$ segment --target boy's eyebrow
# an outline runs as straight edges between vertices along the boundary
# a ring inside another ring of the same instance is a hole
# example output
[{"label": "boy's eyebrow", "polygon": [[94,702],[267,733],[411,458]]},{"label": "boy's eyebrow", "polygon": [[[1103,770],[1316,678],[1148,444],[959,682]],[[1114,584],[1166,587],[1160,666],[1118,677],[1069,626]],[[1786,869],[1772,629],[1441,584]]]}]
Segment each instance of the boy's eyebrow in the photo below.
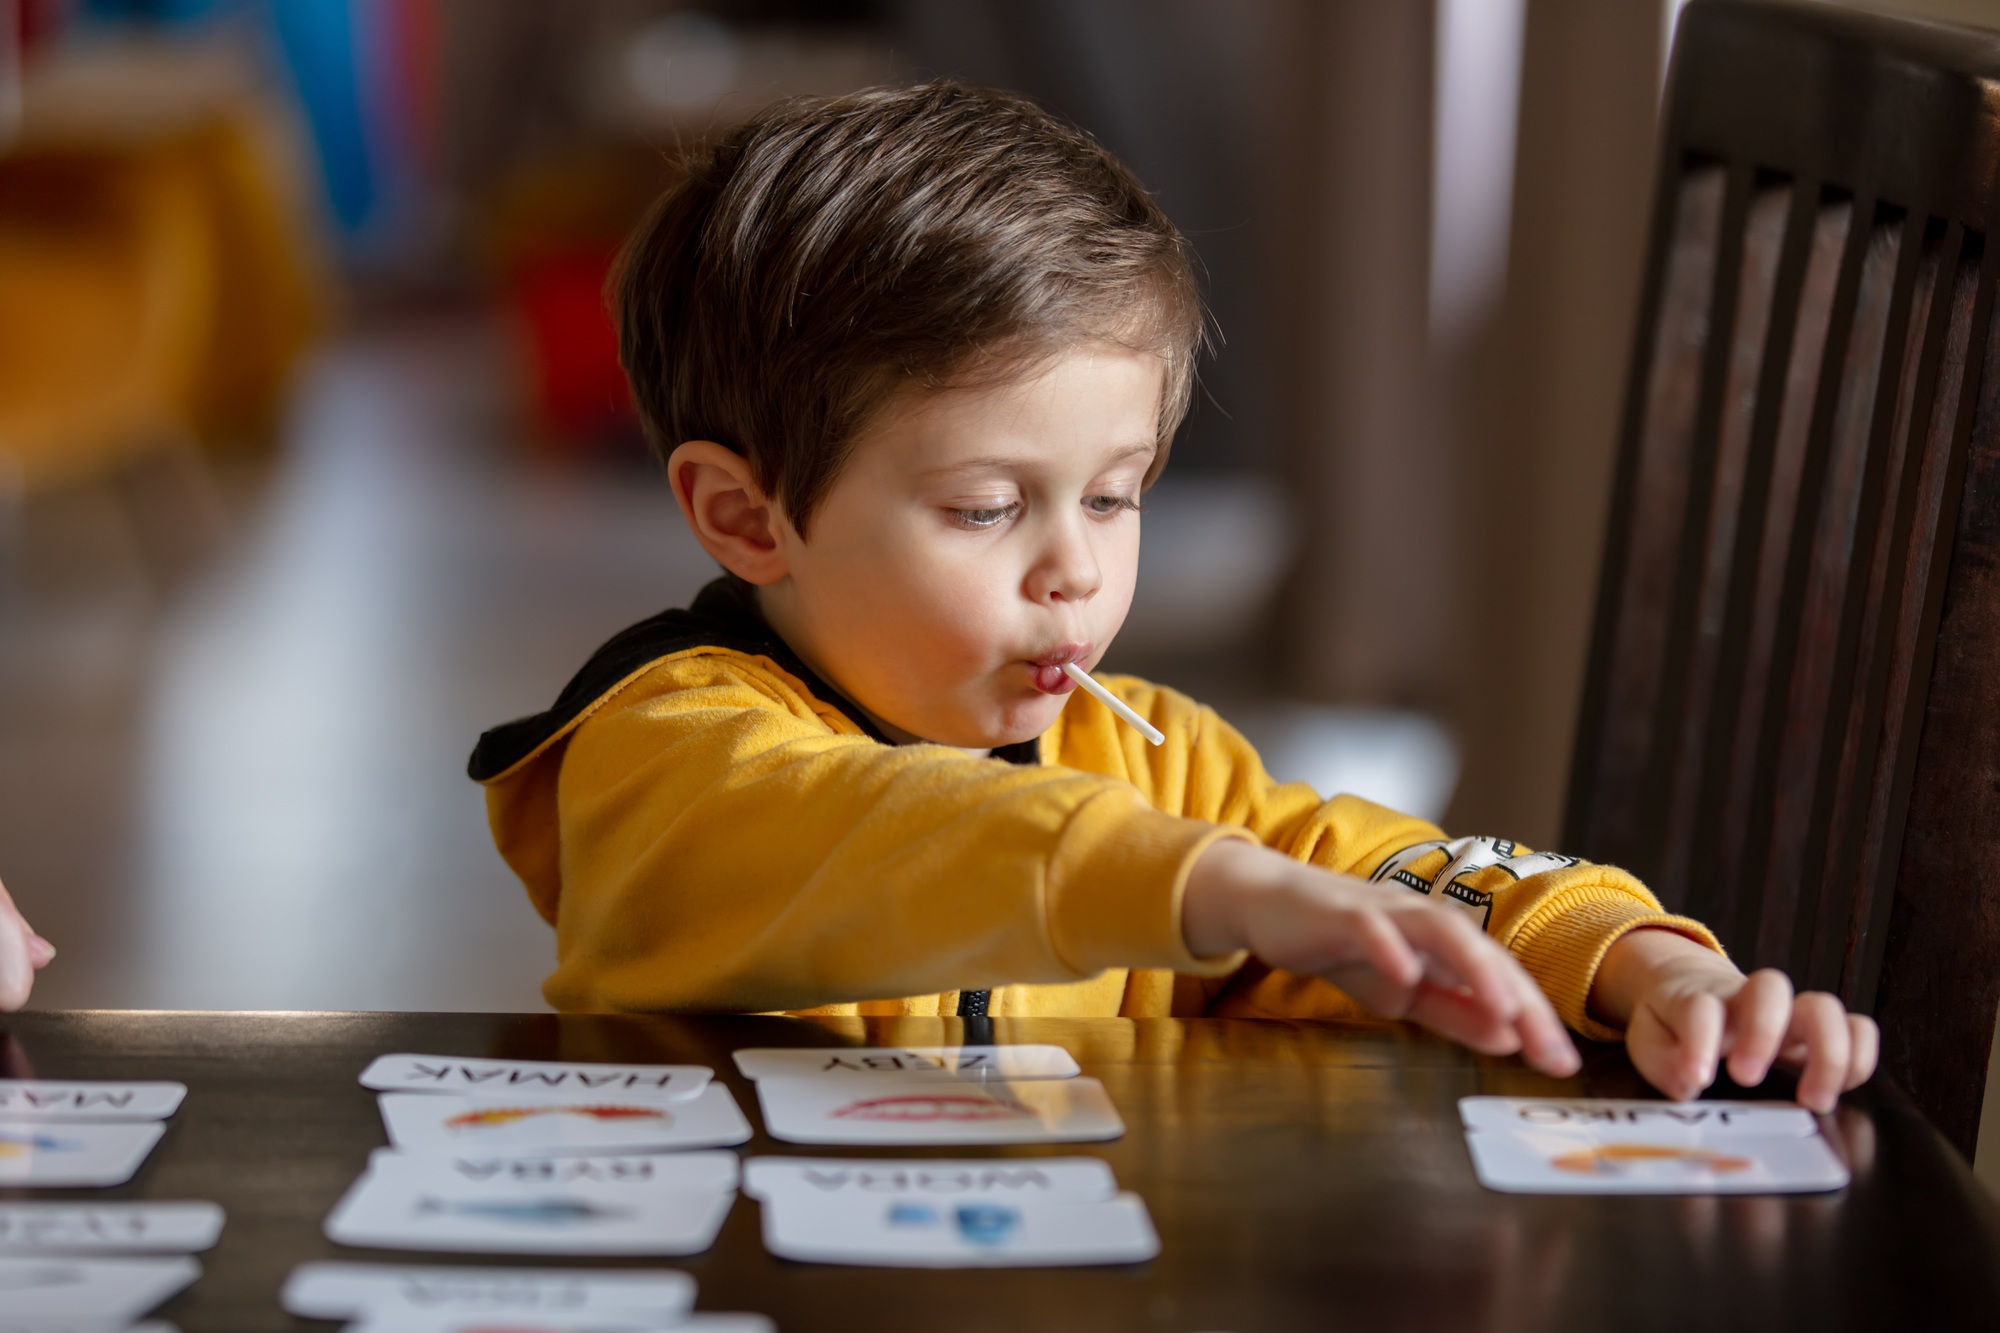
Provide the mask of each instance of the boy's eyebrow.
[{"label": "boy's eyebrow", "polygon": [[[923,475],[940,476],[954,473],[1017,466],[1024,460],[1015,455],[986,455],[927,469]],[[1107,467],[1137,456],[1157,454],[1158,446],[1151,442],[1131,445],[1116,451],[1105,461]]]}]

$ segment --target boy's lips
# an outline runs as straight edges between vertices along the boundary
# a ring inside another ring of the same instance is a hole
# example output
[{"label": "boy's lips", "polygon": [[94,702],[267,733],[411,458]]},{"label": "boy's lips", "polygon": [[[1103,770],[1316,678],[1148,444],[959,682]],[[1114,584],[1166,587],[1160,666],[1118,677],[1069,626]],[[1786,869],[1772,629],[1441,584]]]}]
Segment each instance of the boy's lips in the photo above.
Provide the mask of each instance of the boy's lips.
[{"label": "boy's lips", "polygon": [[1087,643],[1066,643],[1027,662],[1035,688],[1049,695],[1063,695],[1076,688],[1075,682],[1061,669],[1066,663],[1085,661],[1091,654],[1094,645]]}]

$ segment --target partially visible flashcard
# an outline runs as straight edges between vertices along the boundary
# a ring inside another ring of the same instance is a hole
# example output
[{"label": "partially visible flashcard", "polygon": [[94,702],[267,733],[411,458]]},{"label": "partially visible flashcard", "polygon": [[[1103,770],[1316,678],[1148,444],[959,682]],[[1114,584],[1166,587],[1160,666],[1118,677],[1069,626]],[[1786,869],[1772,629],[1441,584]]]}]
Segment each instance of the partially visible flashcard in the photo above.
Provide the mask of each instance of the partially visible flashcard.
[{"label": "partially visible flashcard", "polygon": [[132,1123],[93,1123],[14,1120],[0,1123],[0,1187],[95,1187],[117,1185],[129,1181],[166,1129],[159,1121]]},{"label": "partially visible flashcard", "polygon": [[1820,1192],[1845,1187],[1850,1176],[1803,1107],[1773,1103],[1594,1101],[1578,1099],[1466,1098],[1460,1103],[1468,1144],[1480,1182],[1496,1191],[1520,1193],[1676,1194]]},{"label": "partially visible flashcard", "polygon": [[471,1181],[446,1162],[420,1158],[373,1166],[353,1185],[326,1220],[325,1234],[339,1243],[365,1247],[509,1254],[686,1255],[709,1249],[736,1197],[734,1190],[682,1190],[629,1176],[579,1176],[558,1184],[496,1175]]},{"label": "partially visible flashcard", "polygon": [[741,1177],[738,1155],[724,1150],[619,1154],[448,1155],[411,1154],[395,1148],[377,1148],[371,1153],[370,1170],[410,1169],[413,1165],[440,1169],[462,1184],[477,1184],[498,1181],[542,1187],[558,1187],[579,1181],[621,1182],[684,1191],[734,1191]]},{"label": "partially visible flashcard", "polygon": [[1071,1053],[1059,1046],[1030,1044],[908,1047],[748,1048],[733,1053],[740,1073],[753,1080],[829,1075],[903,1075],[977,1079],[988,1078],[1017,1079],[1072,1078],[1081,1072]]},{"label": "partially visible flashcard", "polygon": [[795,1192],[826,1197],[848,1196],[915,1195],[948,1199],[970,1197],[1059,1199],[1075,1202],[1108,1200],[1118,1192],[1115,1177],[1107,1164],[1096,1158],[942,1159],[886,1159],[763,1157],[751,1159],[744,1168],[744,1192],[760,1200]]},{"label": "partially visible flashcard", "polygon": [[67,1258],[35,1256],[31,1257],[0,1257],[0,1291],[6,1297],[0,1319],[25,1326],[62,1320],[125,1323],[144,1315],[199,1278],[202,1268],[193,1258]]},{"label": "partially visible flashcard", "polygon": [[344,1333],[776,1333],[776,1325],[763,1315],[747,1313],[696,1313],[672,1320],[610,1314],[594,1317],[535,1317],[530,1324],[518,1324],[511,1320],[497,1327],[492,1317],[394,1314],[367,1317],[348,1326]]},{"label": "partially visible flashcard", "polygon": [[376,1090],[498,1095],[510,1098],[552,1098],[560,1100],[606,1097],[681,1100],[696,1096],[711,1082],[712,1070],[700,1065],[632,1065],[487,1059],[415,1054],[391,1054],[376,1058],[359,1077],[363,1086]]},{"label": "partially visible flashcard", "polygon": [[712,1083],[697,1096],[679,1101],[647,1101],[592,1095],[557,1101],[544,1098],[513,1100],[484,1095],[477,1097],[415,1093],[384,1093],[378,1100],[390,1139],[398,1148],[465,1154],[487,1151],[609,1152],[729,1146],[749,1140],[752,1131],[726,1088]]},{"label": "partially visible flashcard", "polygon": [[1125,1127],[1099,1081],[1089,1078],[983,1082],[942,1080],[932,1076],[896,1077],[884,1075],[876,1078],[764,1078],[757,1085],[766,1127],[775,1138],[807,1144],[978,1144],[1108,1140],[1121,1136]]},{"label": "partially visible flashcard", "polygon": [[617,1316],[621,1323],[640,1315],[669,1324],[687,1315],[697,1288],[689,1275],[674,1269],[567,1270],[508,1267],[414,1267],[314,1261],[295,1268],[285,1282],[280,1299],[287,1313],[317,1319],[406,1316],[479,1318],[497,1315],[587,1323],[601,1316]]},{"label": "partially visible flashcard", "polygon": [[216,1243],[224,1223],[223,1209],[210,1202],[126,1203],[48,1203],[0,1203],[0,1253],[17,1254],[153,1252],[184,1254],[208,1250]]},{"label": "partially visible flashcard", "polygon": [[1144,1262],[1158,1255],[1160,1245],[1143,1202],[1134,1194],[1121,1194],[1099,1203],[977,1195],[950,1200],[924,1195],[818,1197],[788,1192],[761,1205],[765,1245],[773,1255],[806,1262],[897,1267],[1071,1266]]},{"label": "partially visible flashcard", "polygon": [[130,1121],[163,1120],[175,1115],[188,1090],[179,1082],[127,1082],[24,1080],[0,1079],[0,1120],[93,1121]]}]

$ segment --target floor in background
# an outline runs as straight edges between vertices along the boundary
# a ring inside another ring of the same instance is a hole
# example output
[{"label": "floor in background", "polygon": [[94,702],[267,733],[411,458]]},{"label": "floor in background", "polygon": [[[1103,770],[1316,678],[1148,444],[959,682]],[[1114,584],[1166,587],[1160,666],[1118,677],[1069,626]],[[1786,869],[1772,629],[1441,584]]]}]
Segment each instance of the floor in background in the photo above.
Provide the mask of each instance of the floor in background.
[{"label": "floor in background", "polygon": [[[664,483],[650,470],[532,464],[510,448],[503,344],[476,326],[453,324],[358,338],[324,355],[301,387],[284,447],[269,468],[223,475],[220,539],[185,578],[166,580],[143,538],[160,525],[160,506],[107,487],[36,500],[0,531],[0,878],[61,955],[37,984],[37,1007],[533,1010],[554,942],[488,840],[479,790],[462,775],[466,754],[482,728],[544,707],[591,650],[617,629],[689,597],[715,570],[682,527]],[[1143,670],[1196,642],[1239,636],[1283,564],[1280,506],[1244,483],[1164,483],[1149,515],[1141,586],[1121,664]],[[1187,680],[1241,720],[1282,778],[1309,778],[1434,815],[1449,797],[1457,756],[1436,724],[1409,714],[1347,714],[1261,700],[1244,655],[1224,649]]]}]

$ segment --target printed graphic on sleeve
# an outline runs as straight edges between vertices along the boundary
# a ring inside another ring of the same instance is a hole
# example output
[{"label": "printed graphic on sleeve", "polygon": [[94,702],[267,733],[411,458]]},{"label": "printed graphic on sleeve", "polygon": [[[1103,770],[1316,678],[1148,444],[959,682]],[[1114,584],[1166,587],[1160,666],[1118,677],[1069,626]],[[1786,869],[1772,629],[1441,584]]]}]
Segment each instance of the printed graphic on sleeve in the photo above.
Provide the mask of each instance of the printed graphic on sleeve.
[{"label": "printed graphic on sleeve", "polygon": [[1397,884],[1423,894],[1436,895],[1470,914],[1482,931],[1488,926],[1493,891],[1531,876],[1578,864],[1580,859],[1547,852],[1533,852],[1509,840],[1489,837],[1468,837],[1450,841],[1430,840],[1406,847],[1386,858],[1370,877],[1375,882]]}]

